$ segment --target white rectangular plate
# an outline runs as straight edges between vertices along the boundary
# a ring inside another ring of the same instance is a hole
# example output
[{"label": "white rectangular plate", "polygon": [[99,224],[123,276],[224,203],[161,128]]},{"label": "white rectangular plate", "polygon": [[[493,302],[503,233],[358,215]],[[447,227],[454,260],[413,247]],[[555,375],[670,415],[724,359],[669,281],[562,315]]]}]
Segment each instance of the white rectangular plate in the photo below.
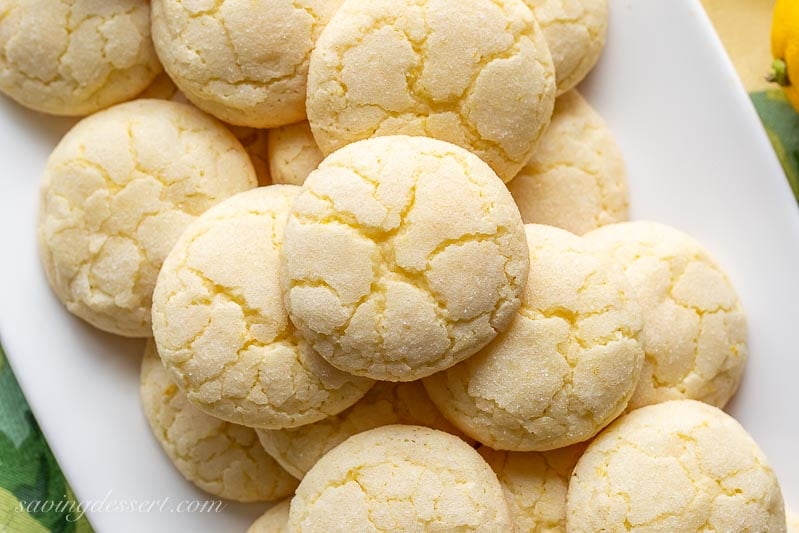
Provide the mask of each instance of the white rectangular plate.
[{"label": "white rectangular plate", "polygon": [[[780,477],[787,505],[799,510],[799,428],[796,411],[799,406],[799,345],[796,336],[799,302],[799,212],[759,120],[698,1],[694,0],[612,0],[609,41],[600,64],[580,90],[610,124],[628,161],[634,218],[666,222],[700,239],[726,269],[739,290],[750,320],[750,359],[742,388],[729,409],[757,439]],[[0,160],[4,164],[0,200],[0,331],[10,362],[51,447],[80,500],[124,499],[141,501],[169,497],[172,502],[207,498],[180,477],[151,436],[138,401],[140,341],[126,341],[95,331],[67,313],[50,292],[39,266],[35,242],[35,220],[38,182],[49,152],[72,122],[29,112],[0,96]],[[88,515],[98,532],[244,531],[265,505],[230,505],[221,513],[136,512],[132,513],[93,512]]]}]

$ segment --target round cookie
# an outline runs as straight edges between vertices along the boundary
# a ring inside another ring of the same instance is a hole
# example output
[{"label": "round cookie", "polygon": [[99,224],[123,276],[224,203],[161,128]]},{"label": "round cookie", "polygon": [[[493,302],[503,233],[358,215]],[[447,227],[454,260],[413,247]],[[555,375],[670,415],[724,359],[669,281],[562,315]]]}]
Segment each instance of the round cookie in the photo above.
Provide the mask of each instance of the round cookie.
[{"label": "round cookie", "polygon": [[133,98],[148,86],[161,69],[150,36],[150,6],[147,0],[105,0],[100,2],[89,0],[5,0],[0,11],[0,90],[23,106],[50,114],[75,116],[84,115]]},{"label": "round cookie", "polygon": [[298,532],[405,531],[467,531],[491,533],[512,530],[512,524],[500,485],[495,474],[475,450],[457,437],[443,432],[417,426],[390,425],[377,428],[351,437],[324,456],[307,474],[299,486],[290,506],[289,530]]},{"label": "round cookie", "polygon": [[335,366],[352,374],[390,381],[411,381],[449,367],[476,352],[507,326],[518,308],[529,265],[528,253],[521,217],[506,187],[480,158],[452,144],[423,137],[389,136],[354,143],[332,154],[309,176],[295,202],[285,230],[281,276],[286,306],[293,322],[321,355]]},{"label": "round cookie", "polygon": [[746,319],[736,292],[728,278],[700,243],[667,225],[650,222],[631,222],[605,226],[586,235],[588,242],[623,266],[642,307],[644,318],[644,341],[646,356],[638,387],[629,404],[629,410],[668,400],[685,398],[699,400],[722,408],[734,394],[741,380],[747,357]]},{"label": "round cookie", "polygon": [[165,69],[183,93],[198,107],[231,124],[260,128],[269,128],[297,122],[305,118],[306,81],[310,54],[320,33],[343,0],[220,0],[212,4],[177,0],[152,0],[152,32],[156,49]]},{"label": "round cookie", "polygon": [[290,499],[286,499],[273,506],[260,517],[248,528],[247,533],[289,533],[288,525],[290,505]]},{"label": "round cookie", "polygon": [[123,336],[147,337],[152,336],[150,314],[153,287],[162,262],[185,227],[197,216],[222,199],[256,186],[255,174],[248,157],[238,141],[219,122],[190,106],[157,100],[138,100],[116,106],[86,118],[73,127],[55,148],[48,160],[42,181],[38,230],[42,262],[49,281],[56,294],[70,311],[98,328]]},{"label": "round cookie", "polygon": [[738,532],[751,531],[778,533],[786,531],[783,499],[776,476],[756,443],[734,419],[715,407],[692,400],[677,400],[638,409],[619,419],[592,442],[575,467],[569,486],[567,500],[567,532],[610,532],[635,531],[643,533],[686,531]]},{"label": "round cookie", "polygon": [[534,12],[551,51],[557,79],[557,95],[562,95],[579,84],[596,64],[605,46],[608,21],[608,0],[524,0]]},{"label": "round cookie", "polygon": [[324,157],[317,145],[307,120],[290,125],[269,130],[268,141],[269,162],[271,174],[275,183],[283,183],[297,185],[302,185],[309,174],[318,167]]},{"label": "round cookie", "polygon": [[160,355],[178,385],[192,402],[206,413],[228,421],[248,426],[276,429],[312,423],[342,411],[360,399],[373,384],[371,380],[346,374],[334,368],[312,350],[291,325],[282,302],[278,278],[279,257],[285,220],[299,187],[281,185],[256,189],[231,198],[205,213],[186,229],[165,261],[158,278],[153,299],[153,331]]},{"label": "round cookie", "polygon": [[542,225],[526,225],[530,256],[530,272],[520,308],[509,328],[483,350],[460,364],[425,379],[424,384],[431,398],[445,416],[466,434],[494,449],[517,451],[547,451],[590,439],[622,412],[635,389],[641,369],[644,352],[639,338],[642,326],[641,311],[620,269],[591,250],[581,238],[560,229]]},{"label": "round cookie", "polygon": [[619,148],[612,134],[602,119],[574,89],[556,99],[555,109],[550,125],[534,155],[508,186],[519,208],[525,223],[545,224],[562,228],[580,235],[604,225],[628,220],[629,196],[625,164]]},{"label": "round cookie", "polygon": [[145,415],[156,439],[182,475],[201,489],[215,496],[243,502],[268,501],[279,499],[291,494],[297,485],[297,481],[278,465],[260,446],[256,434],[252,429],[226,422],[207,415],[195,408],[173,382],[159,358],[151,339],[146,345],[141,370],[141,399]]},{"label": "round cookie", "polygon": [[514,526],[514,531],[530,533],[553,533],[565,531],[567,489],[572,470],[585,449],[585,444],[581,444],[546,452],[514,452],[496,451],[484,446],[477,450],[496,473],[501,484]]},{"label": "round cookie", "polygon": [[451,142],[479,155],[505,181],[510,181],[530,158],[548,124],[554,105],[555,73],[549,48],[532,12],[521,0],[347,0],[327,25],[312,53],[308,81],[307,116],[322,152],[328,154],[349,143],[375,136],[392,135],[422,135]]},{"label": "round cookie", "polygon": [[259,438],[266,451],[291,474],[300,480],[323,455],[353,435],[385,425],[402,424],[425,426],[461,436],[456,428],[445,419],[431,401],[420,382],[396,383],[378,382],[362,399],[345,411],[315,423],[291,429],[275,430],[256,430]]}]

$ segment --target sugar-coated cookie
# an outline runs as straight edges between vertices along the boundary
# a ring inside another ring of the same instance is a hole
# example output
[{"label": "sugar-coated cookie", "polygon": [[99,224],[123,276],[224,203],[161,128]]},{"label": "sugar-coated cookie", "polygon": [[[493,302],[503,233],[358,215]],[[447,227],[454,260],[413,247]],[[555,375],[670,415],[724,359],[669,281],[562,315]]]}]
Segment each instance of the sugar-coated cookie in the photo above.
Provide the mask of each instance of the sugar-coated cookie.
[{"label": "sugar-coated cookie", "polygon": [[357,434],[330,451],[307,473],[291,502],[289,524],[290,531],[303,533],[320,532],[328,533],[362,531],[459,531],[494,533],[512,530],[512,524],[499,481],[492,470],[474,449],[457,437],[437,430],[416,426],[389,425]]},{"label": "sugar-coated cookie", "polygon": [[150,312],[153,287],[163,260],[186,226],[197,216],[222,199],[255,186],[256,180],[252,165],[241,145],[222,124],[191,106],[158,100],[138,100],[116,106],[83,119],[58,144],[48,160],[41,185],[39,236],[42,261],[49,281],[58,297],[70,311],[98,328],[120,335],[135,337],[151,337]]},{"label": "sugar-coated cookie", "polygon": [[580,444],[545,452],[516,452],[496,451],[484,446],[477,450],[496,473],[502,486],[514,526],[514,531],[520,533],[559,533],[565,531],[567,489],[572,470],[585,449],[585,444]]},{"label": "sugar-coated cookie", "polygon": [[277,429],[312,423],[342,411],[360,399],[373,384],[371,380],[346,374],[334,368],[318,355],[291,325],[282,302],[278,273],[279,257],[285,220],[299,187],[280,185],[255,189],[231,198],[205,213],[186,229],[165,261],[157,281],[153,301],[153,331],[160,355],[176,382],[191,401],[208,414],[242,425]]},{"label": "sugar-coated cookie", "polygon": [[133,98],[148,86],[161,69],[150,35],[150,3],[145,0],[5,0],[0,8],[0,91],[27,107],[50,114],[81,116]]},{"label": "sugar-coated cookie", "polygon": [[602,119],[574,89],[556,99],[555,109],[551,122],[534,155],[508,186],[519,208],[525,223],[545,224],[562,228],[580,235],[604,225],[628,220],[629,196],[626,169],[622,154],[612,134]]},{"label": "sugar-coated cookie", "polygon": [[691,237],[663,224],[648,222],[631,222],[605,226],[586,235],[586,239],[598,250],[609,255],[623,266],[643,309],[646,358],[638,387],[629,404],[629,409],[668,400],[685,398],[703,401],[722,408],[738,389],[747,358],[747,332],[745,316],[736,292],[730,281],[704,247]]},{"label": "sugar-coated cookie", "polygon": [[608,0],[525,0],[534,12],[551,51],[557,79],[557,95],[564,94],[583,80],[597,62],[605,45],[608,21]]},{"label": "sugar-coated cookie", "polygon": [[269,128],[297,122],[305,118],[306,81],[310,54],[320,33],[343,0],[220,0],[214,3],[173,0],[152,0],[152,32],[156,49],[165,69],[188,99],[200,108],[231,124],[261,128]]},{"label": "sugar-coated cookie", "polygon": [[298,483],[262,449],[255,433],[252,429],[220,420],[203,413],[193,406],[174,383],[158,357],[154,342],[149,340],[145,349],[141,370],[141,399],[145,415],[156,439],[180,472],[185,478],[210,494],[223,498],[244,502],[277,500],[291,494]]},{"label": "sugar-coated cookie", "polygon": [[247,533],[289,533],[288,525],[290,505],[290,499],[287,499],[273,506],[260,517],[248,528]]},{"label": "sugar-coated cookie", "polygon": [[530,263],[522,220],[509,192],[493,171],[476,156],[452,144],[424,137],[389,136],[353,143],[326,158],[307,179],[293,207],[286,226],[281,275],[286,305],[293,322],[321,355],[338,368],[354,374],[390,381],[412,381],[448,367],[478,351],[508,325],[518,307]]},{"label": "sugar-coated cookie", "polygon": [[482,350],[462,363],[425,379],[424,384],[432,400],[447,418],[469,436],[495,449],[518,451],[546,451],[590,439],[624,410],[637,385],[644,355],[641,339],[642,315],[633,293],[620,269],[599,254],[593,252],[581,238],[558,228],[529,224],[525,228],[530,252],[530,271],[520,308],[509,328]]},{"label": "sugar-coated cookie", "polygon": [[529,159],[548,124],[553,109],[555,90],[555,72],[549,48],[532,12],[522,0],[346,0],[325,29],[311,55],[308,83],[307,114],[316,139],[325,155],[349,143],[374,136],[405,134],[427,136],[451,142],[478,154],[505,181],[510,181]]},{"label": "sugar-coated cookie", "polygon": [[291,474],[300,480],[324,454],[353,435],[385,425],[404,424],[424,426],[460,435],[459,431],[445,419],[431,401],[420,382],[397,383],[378,382],[364,397],[351,407],[337,415],[329,417],[318,422],[291,429],[275,430],[256,430],[259,438],[266,451]]},{"label": "sugar-coated cookie", "polygon": [[297,185],[302,185],[309,174],[316,169],[323,159],[322,153],[317,145],[307,120],[297,123],[269,130],[268,142],[270,170],[274,183],[281,183]]},{"label": "sugar-coated cookie", "polygon": [[571,533],[617,532],[670,533],[679,531],[728,532],[759,532],[780,533],[786,531],[785,513],[781,491],[775,474],[755,442],[734,419],[715,407],[694,400],[677,400],[640,408],[619,419],[594,440],[576,465],[569,486],[567,500],[567,531]]}]

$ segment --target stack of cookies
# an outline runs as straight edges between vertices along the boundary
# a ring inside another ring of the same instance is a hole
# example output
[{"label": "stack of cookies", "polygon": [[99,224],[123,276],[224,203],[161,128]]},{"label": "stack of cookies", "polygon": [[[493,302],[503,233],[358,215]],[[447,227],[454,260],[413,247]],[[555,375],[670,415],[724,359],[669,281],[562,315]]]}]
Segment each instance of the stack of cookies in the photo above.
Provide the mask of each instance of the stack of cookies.
[{"label": "stack of cookies", "polygon": [[99,329],[122,336],[148,338],[141,370],[142,405],[156,439],[184,477],[214,496],[245,502],[281,501],[252,525],[251,532],[412,531],[642,531],[786,531],[786,515],[777,478],[757,445],[739,424],[721,410],[738,389],[747,357],[746,320],[734,286],[702,245],[674,228],[653,222],[628,222],[628,189],[624,160],[610,130],[574,88],[596,64],[605,42],[608,0],[124,0],[56,2],[10,0],[0,13],[0,90],[26,106],[51,114],[86,115],[53,150],[43,177],[39,221],[40,252],[48,281],[68,310]]}]

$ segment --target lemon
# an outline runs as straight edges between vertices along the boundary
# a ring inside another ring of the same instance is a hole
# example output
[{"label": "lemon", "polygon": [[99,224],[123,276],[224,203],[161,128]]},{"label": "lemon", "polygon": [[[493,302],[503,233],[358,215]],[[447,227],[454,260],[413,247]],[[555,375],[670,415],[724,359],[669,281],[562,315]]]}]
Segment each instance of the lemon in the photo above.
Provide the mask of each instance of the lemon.
[{"label": "lemon", "polygon": [[771,40],[772,52],[774,59],[771,72],[768,76],[769,81],[775,82],[781,86],[795,109],[799,110],[799,0],[777,0],[773,16]]}]

